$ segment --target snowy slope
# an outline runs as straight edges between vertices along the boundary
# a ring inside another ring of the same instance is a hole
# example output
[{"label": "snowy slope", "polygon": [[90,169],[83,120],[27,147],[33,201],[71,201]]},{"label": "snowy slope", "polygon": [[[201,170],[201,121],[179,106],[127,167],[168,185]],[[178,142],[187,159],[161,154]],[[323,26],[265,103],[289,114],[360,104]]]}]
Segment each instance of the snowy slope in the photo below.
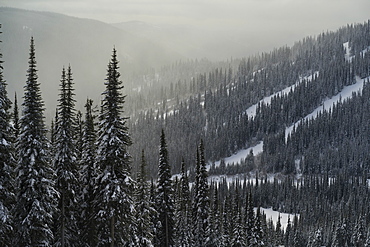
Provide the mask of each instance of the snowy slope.
[{"label": "snowy slope", "polygon": [[370,79],[370,77],[364,78],[366,79],[361,79],[360,77],[356,77],[356,83],[352,85],[344,87],[342,91],[336,95],[331,98],[324,101],[321,106],[317,107],[316,109],[301,120],[298,121],[292,125],[286,128],[285,133],[285,135],[286,141],[288,136],[292,132],[293,128],[298,125],[301,121],[309,119],[314,119],[317,117],[318,113],[325,111],[324,110],[328,111],[330,109],[336,104],[341,101],[351,98],[353,93],[359,93],[361,92],[363,88],[364,82],[365,81]]},{"label": "snowy slope", "polygon": [[295,84],[284,89],[278,92],[264,98],[258,102],[258,103],[251,106],[246,110],[246,114],[247,114],[249,118],[255,117],[256,113],[257,106],[262,103],[269,104],[271,103],[271,99],[275,97],[276,96],[280,96],[288,94],[290,91],[294,91],[296,87],[302,83],[303,81],[308,82],[312,81],[313,78],[318,76],[320,72],[316,71],[309,76],[301,77]]},{"label": "snowy slope", "polygon": [[[224,159],[226,165],[234,163],[235,164],[240,162],[241,160],[246,158],[252,149],[254,155],[257,155],[263,152],[263,142],[261,141],[256,145],[252,147],[246,148],[248,149],[243,149],[239,151],[235,154],[231,156]],[[216,161],[215,164],[216,167],[219,166],[221,161]]]}]

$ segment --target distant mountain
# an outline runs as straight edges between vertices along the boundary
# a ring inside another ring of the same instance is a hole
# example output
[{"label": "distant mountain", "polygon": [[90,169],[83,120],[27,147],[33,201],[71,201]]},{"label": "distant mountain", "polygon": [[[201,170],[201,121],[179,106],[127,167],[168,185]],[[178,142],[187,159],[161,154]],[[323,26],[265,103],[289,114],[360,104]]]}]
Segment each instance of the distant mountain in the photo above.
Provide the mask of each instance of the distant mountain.
[{"label": "distant mountain", "polygon": [[243,41],[242,37],[235,38],[235,31],[230,31],[230,28],[228,29],[219,28],[213,29],[196,26],[198,27],[171,24],[161,25],[152,25],[148,23],[140,21],[130,21],[128,22],[124,22],[112,24],[114,26],[123,30],[154,41],[162,45],[162,46],[178,52],[186,57],[194,59],[197,58],[206,58],[214,61],[225,60],[231,57],[241,57],[249,55],[252,50],[254,54],[257,50],[251,49],[251,44]]},{"label": "distant mountain", "polygon": [[0,37],[4,63],[4,76],[9,85],[8,90],[11,100],[15,90],[19,96],[23,95],[23,88],[26,78],[26,72],[28,65],[29,42],[32,35],[35,40],[37,68],[45,103],[49,110],[47,114],[56,106],[56,98],[62,67],[71,64],[74,75],[77,99],[82,99],[79,105],[83,106],[86,96],[98,100],[103,89],[103,83],[105,78],[107,65],[110,58],[113,47],[117,48],[121,70],[131,73],[139,68],[146,68],[157,67],[184,58],[180,54],[151,40],[132,32],[128,32],[105,23],[94,20],[77,18],[55,13],[31,11],[1,7],[0,12],[0,21],[3,33]]}]

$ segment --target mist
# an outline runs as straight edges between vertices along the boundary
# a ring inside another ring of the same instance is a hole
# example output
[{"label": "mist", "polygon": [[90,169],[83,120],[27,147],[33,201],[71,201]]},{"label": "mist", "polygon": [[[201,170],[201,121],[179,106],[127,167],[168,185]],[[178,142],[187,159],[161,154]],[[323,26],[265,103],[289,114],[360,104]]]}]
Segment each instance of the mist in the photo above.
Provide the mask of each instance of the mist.
[{"label": "mist", "polygon": [[103,89],[107,66],[113,47],[117,48],[122,73],[124,76],[159,68],[181,60],[205,58],[213,62],[245,57],[263,52],[268,52],[277,47],[290,46],[295,42],[309,35],[316,35],[325,31],[335,30],[349,23],[361,23],[367,20],[370,0],[330,0],[326,1],[312,0],[215,0],[178,0],[124,0],[82,0],[76,1],[48,0],[2,0],[2,6],[12,8],[0,8],[0,21],[3,25],[1,38],[4,64],[4,76],[7,81],[10,98],[16,91],[21,102],[26,75],[30,37],[34,36],[36,47],[36,59],[38,63],[38,73],[45,102],[47,119],[52,119],[55,110],[61,70],[71,64],[74,75],[78,108],[82,109],[87,97],[92,98],[98,103]]}]

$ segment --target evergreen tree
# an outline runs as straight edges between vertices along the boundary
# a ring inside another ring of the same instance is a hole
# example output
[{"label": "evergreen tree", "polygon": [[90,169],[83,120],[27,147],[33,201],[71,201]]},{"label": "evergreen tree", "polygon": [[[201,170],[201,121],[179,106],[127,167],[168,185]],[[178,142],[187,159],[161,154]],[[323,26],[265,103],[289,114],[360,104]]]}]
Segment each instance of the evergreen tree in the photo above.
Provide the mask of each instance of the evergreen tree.
[{"label": "evergreen tree", "polygon": [[190,193],[188,176],[187,172],[185,168],[185,163],[182,159],[180,184],[179,193],[179,203],[177,204],[176,215],[176,246],[187,247],[191,246],[192,237],[190,225],[191,225],[190,199]]},{"label": "evergreen tree", "polygon": [[364,245],[366,241],[365,224],[364,220],[365,221],[363,216],[360,216],[357,220],[352,236],[351,241],[353,245],[353,246],[357,247],[364,246]]},{"label": "evergreen tree", "polygon": [[13,156],[14,154],[14,142],[13,129],[10,123],[11,114],[9,112],[11,106],[11,102],[8,98],[6,88],[7,84],[3,78],[2,54],[0,51],[0,243],[6,246],[11,245],[10,241],[12,237],[11,233],[13,232],[11,209],[14,207],[15,199],[15,186],[14,175],[15,161]]},{"label": "evergreen tree", "polygon": [[151,215],[154,209],[150,201],[149,196],[149,185],[147,181],[146,170],[146,163],[145,159],[144,150],[142,150],[142,155],[140,169],[137,176],[137,180],[136,184],[137,184],[135,196],[136,196],[136,206],[135,204],[136,213],[135,217],[136,221],[136,225],[137,231],[136,229],[137,240],[138,246],[145,247],[153,246],[152,242],[153,236],[151,230]]},{"label": "evergreen tree", "polygon": [[74,127],[75,134],[74,143],[75,141],[76,151],[76,155],[77,161],[81,161],[82,157],[83,147],[84,143],[83,142],[83,136],[84,122],[82,118],[82,114],[81,111],[77,111],[76,116],[76,123]]},{"label": "evergreen tree", "polygon": [[194,243],[196,246],[200,246],[203,244],[207,244],[209,233],[207,232],[209,221],[208,223],[210,201],[209,198],[208,178],[205,160],[204,153],[204,149],[203,140],[201,140],[197,153],[198,159],[197,157],[196,181],[194,191],[195,191],[194,200],[194,207],[193,211],[195,215],[194,216],[194,235]]},{"label": "evergreen tree", "polygon": [[20,120],[21,130],[18,143],[17,184],[19,190],[17,194],[17,199],[14,211],[16,236],[15,241],[15,246],[51,246],[54,240],[54,236],[51,227],[53,222],[52,215],[57,211],[56,202],[58,193],[55,189],[54,180],[55,175],[50,163],[50,159],[48,149],[48,141],[46,137],[46,129],[44,123],[43,108],[44,104],[41,97],[40,86],[37,80],[34,40],[31,37],[29,64],[28,74],[25,89],[23,107],[23,115]]},{"label": "evergreen tree", "polygon": [[218,190],[216,184],[214,187],[212,203],[210,209],[209,224],[207,232],[209,233],[209,239],[208,246],[220,246],[222,237],[219,235],[222,233],[221,229],[220,210]]},{"label": "evergreen tree", "polygon": [[69,65],[67,73],[63,67],[60,87],[59,102],[57,110],[58,112],[57,127],[55,135],[55,151],[54,166],[56,170],[57,179],[56,180],[56,187],[60,195],[58,205],[59,213],[56,220],[57,224],[56,245],[59,246],[72,246],[78,241],[77,212],[78,171],[76,160],[76,149],[73,141],[74,135],[75,112],[74,105],[75,105],[73,84],[71,68]]},{"label": "evergreen tree", "polygon": [[14,135],[16,140],[18,139],[20,131],[19,115],[19,111],[18,106],[17,95],[15,91],[14,101],[13,114],[13,119]]},{"label": "evergreen tree", "polygon": [[254,246],[257,242],[255,234],[255,217],[254,213],[253,200],[251,192],[249,191],[246,201],[245,214],[246,231],[247,239],[247,246]]},{"label": "evergreen tree", "polygon": [[97,143],[98,148],[97,153],[97,167],[98,173],[95,193],[96,195],[94,206],[98,211],[96,217],[99,243],[99,247],[109,245],[113,246],[124,245],[132,242],[134,227],[130,224],[135,221],[133,220],[134,212],[132,195],[134,187],[134,182],[131,177],[131,173],[130,156],[127,150],[131,144],[131,140],[126,123],[127,118],[122,117],[125,96],[123,96],[121,91],[123,88],[120,76],[116,51],[117,50],[113,49],[113,54],[108,66],[106,82],[105,81],[106,89],[103,93],[103,97],[99,122],[99,131]]},{"label": "evergreen tree", "polygon": [[83,129],[83,134],[82,138],[83,142],[82,151],[82,156],[79,166],[80,164],[81,169],[80,174],[80,180],[82,183],[82,187],[80,199],[81,211],[80,225],[81,233],[81,243],[88,247],[97,245],[98,240],[96,235],[97,233],[95,218],[95,211],[93,205],[94,200],[95,196],[94,191],[94,187],[96,186],[95,181],[97,174],[95,159],[96,148],[95,143],[96,139],[95,126],[95,118],[92,107],[93,102],[91,99],[87,99],[85,106],[86,110],[85,119]]},{"label": "evergreen tree", "polygon": [[162,129],[160,140],[159,160],[158,175],[157,190],[156,205],[158,214],[157,235],[159,242],[158,246],[163,247],[167,247],[174,246],[174,208],[173,193],[172,182],[171,178],[170,165],[168,159],[168,155],[167,146],[165,138],[164,130]]},{"label": "evergreen tree", "polygon": [[[255,223],[254,233],[256,241],[255,245],[253,245],[257,247],[265,246],[266,244],[264,240],[264,234],[262,226],[261,217],[261,212],[260,207],[258,207],[256,212]],[[290,245],[285,245],[288,246]]]}]

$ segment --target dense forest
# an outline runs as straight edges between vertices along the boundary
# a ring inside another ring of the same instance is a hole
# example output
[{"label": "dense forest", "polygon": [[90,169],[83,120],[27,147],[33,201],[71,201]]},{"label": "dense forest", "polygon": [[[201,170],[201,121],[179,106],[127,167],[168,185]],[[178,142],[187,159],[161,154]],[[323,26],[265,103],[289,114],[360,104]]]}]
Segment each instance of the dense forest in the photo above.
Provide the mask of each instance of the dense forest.
[{"label": "dense forest", "polygon": [[[113,49],[106,71],[105,90],[101,95],[102,99],[98,107],[91,99],[87,99],[83,113],[77,109],[72,66],[62,67],[56,113],[50,129],[46,127],[44,113],[45,109],[37,73],[35,39],[31,38],[22,105],[18,106],[16,94],[12,103],[6,89],[7,83],[3,75],[2,58],[0,54],[0,246],[282,246],[370,246],[369,190],[368,177],[370,162],[370,21],[362,24],[349,25],[334,32],[326,32],[314,37],[308,37],[290,47],[283,47],[247,58],[215,63],[206,60],[179,62],[158,71],[149,71],[146,75],[132,76],[128,83],[132,89],[141,80],[140,86],[124,95],[125,84],[121,80],[117,50]],[[361,82],[361,90],[311,118],[305,118],[327,99],[339,94],[345,87]],[[263,152],[256,155],[252,152],[238,163],[226,164],[224,159],[239,150],[254,146],[257,142],[263,142]],[[279,217],[276,223],[262,212],[264,207],[292,215],[286,226],[282,226]],[[271,102],[265,103],[262,99],[272,95]],[[252,113],[247,110],[254,105],[256,110]],[[276,93],[289,87],[287,93]],[[229,175],[235,175],[233,180],[227,179]],[[293,125],[292,131],[286,132]]]}]

